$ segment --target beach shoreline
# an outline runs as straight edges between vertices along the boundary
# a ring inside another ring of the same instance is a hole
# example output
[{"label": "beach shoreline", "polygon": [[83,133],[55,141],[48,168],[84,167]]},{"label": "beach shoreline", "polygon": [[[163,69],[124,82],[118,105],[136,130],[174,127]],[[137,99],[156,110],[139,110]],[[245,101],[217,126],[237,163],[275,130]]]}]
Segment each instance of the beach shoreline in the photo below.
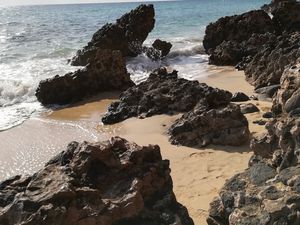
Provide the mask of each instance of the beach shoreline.
[{"label": "beach shoreline", "polygon": [[[104,93],[82,104],[78,104],[51,112],[29,120],[17,127],[0,133],[0,141],[5,142],[1,160],[6,161],[0,170],[2,174],[1,179],[8,178],[8,175],[15,175],[21,173],[31,173],[40,168],[52,157],[65,147],[70,141],[100,141],[115,136],[120,136],[141,145],[156,144],[160,146],[163,158],[170,160],[171,173],[177,200],[187,207],[196,225],[205,224],[210,201],[217,195],[219,190],[227,179],[246,168],[251,154],[248,143],[240,147],[222,146],[215,146],[211,145],[206,148],[198,149],[171,145],[168,140],[167,129],[180,115],[159,115],[144,119],[132,118],[114,125],[104,126],[101,122],[101,117],[106,111],[109,104],[117,99],[118,93]],[[253,87],[245,81],[244,72],[236,71],[230,67],[225,67],[219,72],[214,73],[198,81],[206,83],[211,86],[228,90],[232,92],[242,91],[248,95],[253,95]],[[260,108],[262,112],[247,114],[251,135],[256,135],[264,131],[264,127],[252,123],[261,117],[261,113],[270,110],[271,102],[251,101]],[[15,169],[11,168],[9,173],[4,171],[12,165],[18,165]],[[21,158],[15,157],[22,154]],[[5,149],[11,149],[7,153]]]}]

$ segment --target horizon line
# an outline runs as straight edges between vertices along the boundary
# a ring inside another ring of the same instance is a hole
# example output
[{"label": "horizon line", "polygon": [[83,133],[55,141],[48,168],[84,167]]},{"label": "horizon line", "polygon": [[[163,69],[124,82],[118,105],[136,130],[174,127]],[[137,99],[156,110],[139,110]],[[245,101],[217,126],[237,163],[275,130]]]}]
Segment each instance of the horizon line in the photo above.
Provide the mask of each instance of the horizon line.
[{"label": "horizon line", "polygon": [[143,3],[162,2],[166,2],[183,1],[181,0],[122,0],[124,1],[120,0],[115,2],[111,2],[106,0],[102,1],[96,2],[87,2],[69,3],[41,3],[37,4],[33,3],[25,4],[0,4],[0,7],[4,7],[9,6],[13,7],[14,6],[47,6],[64,5],[75,5],[94,4],[110,4],[129,3]]}]

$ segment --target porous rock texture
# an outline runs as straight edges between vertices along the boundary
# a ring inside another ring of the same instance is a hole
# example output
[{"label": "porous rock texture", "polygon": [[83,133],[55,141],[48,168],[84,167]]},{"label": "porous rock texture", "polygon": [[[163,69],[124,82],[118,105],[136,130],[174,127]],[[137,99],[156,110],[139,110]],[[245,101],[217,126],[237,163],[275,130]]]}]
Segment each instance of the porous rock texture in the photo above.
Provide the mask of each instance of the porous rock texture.
[{"label": "porous rock texture", "polygon": [[190,81],[182,78],[178,78],[177,71],[170,72],[169,74],[166,68],[161,68],[151,73],[146,81],[139,84],[128,89],[121,94],[119,101],[112,103],[109,107],[107,112],[102,119],[104,124],[111,124],[123,121],[131,117],[148,117],[160,114],[170,114],[190,111],[198,104],[204,105],[210,107],[216,107],[222,105],[226,105],[230,102],[232,95],[230,92],[211,87],[203,83],[199,83],[198,81]]},{"label": "porous rock texture", "polygon": [[274,32],[274,26],[272,21],[268,14],[261,10],[254,10],[240,15],[228,16],[220,18],[218,21],[209,24],[206,28],[203,45],[207,53],[211,54],[214,49],[223,42],[230,41],[240,43],[250,38],[252,34],[263,34],[269,32],[271,33]]},{"label": "porous rock texture", "polygon": [[155,23],[155,13],[153,5],[151,4],[148,5],[142,4],[135,9],[125,14],[114,23],[108,23],[105,25],[94,34],[91,41],[81,50],[78,51],[75,57],[71,60],[71,64],[75,66],[84,66],[93,60],[98,49],[105,49],[120,50],[123,56],[123,57],[130,56],[136,56],[135,45],[142,45],[149,33],[153,30]]},{"label": "porous rock texture", "polygon": [[210,109],[202,105],[198,105],[190,112],[186,113],[173,124],[168,131],[170,135],[170,140],[172,144],[181,145],[192,147],[203,147],[210,144],[227,145],[231,145],[236,146],[244,144],[248,140],[249,136],[248,121],[242,113],[239,106],[234,104],[229,104],[228,106],[224,107]]},{"label": "porous rock texture", "polygon": [[189,216],[186,208],[177,202],[172,189],[172,182],[168,160],[162,160],[160,149],[157,145],[153,145],[142,147],[118,137],[114,137],[109,141],[94,143],[81,143],[73,142],[69,144],[67,149],[48,162],[45,167],[32,176],[23,177],[17,176],[0,183],[0,224],[7,225],[76,225],[175,225],[194,225],[193,221]]},{"label": "porous rock texture", "polygon": [[62,105],[76,102],[100,93],[106,91],[116,91],[125,90],[129,87],[133,86],[134,84],[131,80],[126,68],[125,60],[124,60],[120,51],[107,49],[105,50],[98,50],[93,61],[84,68],[71,73],[69,73],[63,76],[56,76],[52,78],[41,81],[36,91],[36,98],[44,105],[57,104]]},{"label": "porous rock texture", "polygon": [[300,57],[298,61],[296,64],[295,64],[289,67],[287,67],[282,76],[280,82],[280,88],[277,92],[276,96],[273,99],[273,103],[272,110],[275,114],[286,113],[297,113],[297,109],[300,113]]},{"label": "porous rock texture", "polygon": [[286,67],[295,64],[300,57],[300,32],[296,32],[292,33],[285,33],[279,36],[273,41],[271,41],[264,45],[263,47],[253,58],[247,65],[245,69],[245,73],[247,81],[253,85],[257,89],[266,86],[275,85],[280,83],[280,79]]}]

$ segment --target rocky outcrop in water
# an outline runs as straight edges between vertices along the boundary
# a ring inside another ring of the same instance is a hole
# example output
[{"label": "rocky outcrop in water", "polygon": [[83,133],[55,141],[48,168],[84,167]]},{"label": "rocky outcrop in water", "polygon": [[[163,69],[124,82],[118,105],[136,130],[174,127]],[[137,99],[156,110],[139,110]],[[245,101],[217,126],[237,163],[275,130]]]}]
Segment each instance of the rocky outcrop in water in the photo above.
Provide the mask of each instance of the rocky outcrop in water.
[{"label": "rocky outcrop in water", "polygon": [[235,146],[244,144],[248,140],[249,136],[248,121],[242,113],[238,105],[231,104],[227,106],[215,109],[208,109],[202,105],[196,106],[195,109],[185,114],[174,123],[170,128],[168,132],[170,135],[170,140],[172,144],[181,145],[192,147],[204,147],[210,144],[229,145],[233,145]]},{"label": "rocky outcrop in water", "polygon": [[189,216],[186,208],[177,202],[172,189],[172,182],[168,160],[162,160],[160,149],[157,145],[153,145],[142,147],[118,137],[107,141],[96,143],[81,143],[73,142],[69,144],[67,149],[48,162],[43,169],[31,176],[23,177],[17,176],[0,183],[0,224],[11,225],[17,224],[28,225],[35,225],[39,224],[48,225],[94,225],[98,224],[105,225],[184,225],[194,225],[193,221]]},{"label": "rocky outcrop in water", "polygon": [[124,90],[129,87],[134,85],[130,78],[130,76],[127,72],[125,62],[120,51],[104,50],[98,50],[93,61],[84,68],[72,73],[69,73],[63,76],[57,76],[40,82],[36,92],[37,99],[44,105],[55,104],[59,104],[61,105],[76,102],[100,93],[106,91]]},{"label": "rocky outcrop in water", "polygon": [[175,71],[168,73],[166,68],[160,68],[151,74],[146,81],[128,89],[120,95],[119,101],[112,103],[108,109],[108,111],[102,119],[104,124],[113,124],[127,119],[131,117],[148,117],[160,114],[170,114],[190,111],[198,104],[204,105],[210,108],[216,107],[222,105],[226,105],[230,102],[232,95],[230,92],[210,87],[203,83],[199,83],[198,81],[190,81],[182,78],[178,78],[177,71]]},{"label": "rocky outcrop in water", "polygon": [[168,55],[172,47],[172,44],[169,42],[158,39],[156,39],[152,45],[152,47],[160,51],[161,53],[161,57],[164,57]]},{"label": "rocky outcrop in water", "polygon": [[268,13],[270,13],[278,7],[280,7],[280,4],[284,2],[297,2],[297,0],[273,0],[268,4],[266,4],[261,7],[261,9],[262,9]]},{"label": "rocky outcrop in water", "polygon": [[136,56],[135,45],[142,45],[149,33],[153,30],[155,22],[154,18],[155,14],[153,5],[144,5],[144,4],[137,7],[137,8],[117,19],[116,23],[109,23],[105,25],[93,35],[92,40],[83,49],[78,51],[75,57],[72,59],[71,64],[75,66],[84,66],[93,60],[98,49],[105,49],[120,50],[124,57],[129,56]]},{"label": "rocky outcrop in water", "polygon": [[209,24],[206,28],[203,45],[207,53],[210,54],[215,50],[217,46],[225,42],[231,41],[235,43],[240,43],[244,41],[249,39],[253,34],[263,34],[268,32],[270,33],[274,32],[274,26],[272,21],[270,17],[262,10],[255,10],[239,15],[229,16],[220,18],[219,20],[213,23]]}]

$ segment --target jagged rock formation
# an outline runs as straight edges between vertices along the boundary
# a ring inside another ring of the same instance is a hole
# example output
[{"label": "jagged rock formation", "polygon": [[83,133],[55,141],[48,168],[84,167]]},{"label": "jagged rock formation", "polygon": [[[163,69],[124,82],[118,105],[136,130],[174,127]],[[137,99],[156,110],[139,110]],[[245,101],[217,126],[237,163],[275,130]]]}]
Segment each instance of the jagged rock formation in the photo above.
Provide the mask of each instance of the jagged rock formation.
[{"label": "jagged rock formation", "polygon": [[272,19],[276,27],[281,31],[299,31],[300,29],[300,4],[299,0],[298,2],[294,0],[285,0],[287,1],[282,1],[277,4],[271,11],[273,17]]},{"label": "jagged rock formation", "polygon": [[172,47],[172,44],[169,42],[163,41],[159,39],[156,39],[152,45],[152,47],[160,51],[161,53],[161,57],[164,57],[168,55]]},{"label": "jagged rock formation", "polygon": [[78,51],[75,57],[72,59],[71,64],[75,66],[84,66],[88,64],[95,56],[97,50],[101,49],[105,49],[120,50],[124,57],[129,56],[136,56],[135,45],[142,45],[149,33],[153,30],[155,22],[155,14],[153,4],[147,5],[142,4],[135,9],[128,13],[117,19],[116,23],[109,23],[105,25],[93,35],[92,40],[83,49]]},{"label": "jagged rock formation", "polygon": [[249,162],[249,168],[243,172],[236,175],[227,182],[221,190],[218,197],[211,204],[207,221],[209,225],[221,225],[225,224],[232,225],[276,224],[296,225],[300,223],[300,210],[299,206],[300,193],[300,112],[297,92],[300,88],[299,77],[299,63],[286,69],[281,79],[281,86],[277,94],[274,98],[274,102],[273,111],[278,115],[266,125],[267,132],[251,140],[250,146],[254,153]]},{"label": "jagged rock formation", "polygon": [[272,21],[270,17],[262,10],[255,10],[240,15],[230,16],[220,18],[219,20],[213,23],[209,24],[206,28],[203,45],[207,53],[211,54],[216,47],[224,42],[231,41],[239,43],[249,39],[253,34],[263,34],[269,32],[271,33],[274,32],[274,26]]},{"label": "jagged rock formation", "polygon": [[203,83],[199,83],[198,81],[190,81],[182,78],[178,78],[177,71],[170,73],[167,72],[166,68],[161,68],[151,74],[147,80],[127,90],[120,95],[120,100],[111,104],[106,115],[102,118],[103,124],[110,124],[119,122],[127,119],[131,117],[147,117],[160,114],[166,114],[191,111],[194,108],[196,104],[201,104],[211,108],[229,104],[232,94],[229,92],[215,88],[210,87]]},{"label": "jagged rock formation", "polygon": [[263,5],[261,8],[262,9],[267,12],[270,13],[278,7],[280,7],[280,3],[285,2],[295,2],[298,0],[272,0],[271,3]]},{"label": "jagged rock formation", "polygon": [[66,151],[62,152],[47,163],[43,169],[31,176],[23,177],[17,176],[0,183],[0,224],[11,225],[21,224],[26,225],[72,225],[76,224],[81,225],[142,225],[190,225],[194,224],[185,207],[177,202],[172,189],[172,182],[168,160],[162,160],[159,146],[153,145],[142,147],[118,137],[107,141],[96,143],[81,143],[74,142],[70,143]]},{"label": "jagged rock formation", "polygon": [[248,82],[249,82],[257,88],[273,85],[279,84],[282,74],[284,70],[287,66],[292,65],[300,58],[300,32],[296,32],[292,33],[286,33],[282,35],[277,37],[275,41],[272,41],[265,45],[260,52],[257,53],[253,58],[247,65],[245,69],[246,78]]},{"label": "jagged rock formation", "polygon": [[300,166],[290,167],[281,171],[277,174],[273,168],[266,164],[261,162],[257,162],[244,172],[238,174],[226,182],[219,195],[210,205],[209,216],[207,220],[208,225],[270,225],[280,224],[285,225],[296,225],[300,223],[299,210],[298,206],[299,202],[300,181],[299,177],[300,171]]},{"label": "jagged rock formation", "polygon": [[55,104],[67,104],[82,100],[105,91],[124,90],[129,87],[134,85],[130,78],[130,76],[127,72],[125,62],[120,51],[104,50],[98,50],[93,61],[84,68],[73,73],[69,73],[63,76],[57,76],[40,82],[36,92],[37,99],[44,105]]},{"label": "jagged rock formation", "polygon": [[202,105],[196,106],[195,109],[185,114],[174,123],[170,128],[168,132],[170,135],[170,140],[172,144],[181,145],[192,147],[203,147],[210,144],[231,145],[235,146],[244,144],[248,140],[249,136],[248,121],[242,113],[238,105],[231,104],[227,106],[215,109],[208,109]]},{"label": "jagged rock formation", "polygon": [[273,102],[272,111],[277,114],[279,114],[283,112],[293,114],[293,110],[295,112],[299,111],[300,113],[300,59],[299,57],[298,63],[290,67],[286,68],[281,78],[280,85],[281,83],[280,88],[277,92],[277,95],[273,98]]}]

